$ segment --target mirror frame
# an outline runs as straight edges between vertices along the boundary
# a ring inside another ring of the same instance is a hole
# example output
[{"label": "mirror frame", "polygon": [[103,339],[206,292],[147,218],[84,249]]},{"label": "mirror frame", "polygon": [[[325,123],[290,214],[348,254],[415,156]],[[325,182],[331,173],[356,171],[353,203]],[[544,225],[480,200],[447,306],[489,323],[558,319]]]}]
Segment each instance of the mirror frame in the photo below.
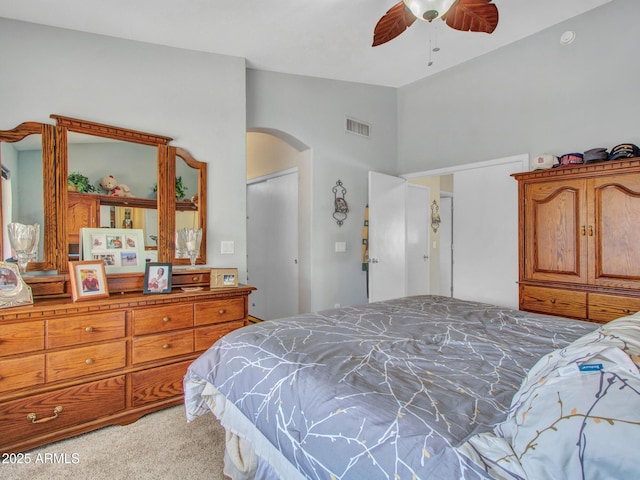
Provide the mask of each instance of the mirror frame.
[{"label": "mirror frame", "polygon": [[[38,262],[29,262],[27,271],[50,271],[59,269],[62,259],[59,255],[58,240],[56,234],[59,224],[58,220],[60,211],[57,207],[58,201],[56,190],[57,181],[55,160],[56,130],[54,125],[32,122],[25,122],[10,130],[0,131],[0,142],[13,143],[19,141],[32,134],[41,134],[42,140],[43,193],[44,203],[43,208],[44,212],[43,238],[43,260]],[[0,207],[0,225],[3,229],[2,211]],[[3,235],[0,235],[0,251],[2,251]],[[65,180],[65,193],[66,191],[66,178]]]},{"label": "mirror frame", "polygon": [[[54,114],[50,116],[56,121],[55,135],[57,148],[55,149],[56,161],[56,202],[58,218],[64,218],[68,207],[67,183],[68,171],[68,132],[74,132],[128,142],[143,144],[157,147],[158,153],[158,180],[157,203],[159,221],[158,230],[158,261],[166,262],[175,239],[168,240],[168,234],[166,216],[160,212],[175,211],[175,162],[170,161],[167,144],[173,139],[169,137],[153,134]],[[67,239],[67,227],[66,222],[59,222],[57,236],[57,250],[62,253],[63,262],[58,267],[61,272],[68,272],[68,259],[69,255]]]}]

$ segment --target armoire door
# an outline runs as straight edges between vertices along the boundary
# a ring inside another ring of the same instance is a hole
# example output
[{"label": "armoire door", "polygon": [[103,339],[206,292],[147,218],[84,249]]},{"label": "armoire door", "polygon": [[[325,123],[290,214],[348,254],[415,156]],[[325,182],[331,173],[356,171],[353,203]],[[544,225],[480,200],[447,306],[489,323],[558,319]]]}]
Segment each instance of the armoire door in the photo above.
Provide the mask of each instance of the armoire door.
[{"label": "armoire door", "polygon": [[593,197],[589,204],[589,221],[587,231],[593,260],[589,267],[589,283],[602,286],[640,289],[640,174],[622,174],[596,178],[589,181]]},{"label": "armoire door", "polygon": [[525,279],[532,280],[559,281],[573,283],[587,283],[587,198],[586,181],[581,179],[527,184],[525,194],[525,222],[524,229]]}]

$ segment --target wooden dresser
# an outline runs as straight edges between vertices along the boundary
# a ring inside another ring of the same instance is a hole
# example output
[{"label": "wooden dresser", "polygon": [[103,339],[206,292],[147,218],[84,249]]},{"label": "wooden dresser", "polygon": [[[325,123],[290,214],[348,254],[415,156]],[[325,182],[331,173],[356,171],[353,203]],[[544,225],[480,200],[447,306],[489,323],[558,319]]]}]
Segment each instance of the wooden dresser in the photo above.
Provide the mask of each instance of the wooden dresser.
[{"label": "wooden dresser", "polygon": [[145,295],[138,293],[113,294],[107,299],[73,303],[67,298],[36,301],[35,305],[0,310],[0,452],[18,452],[112,424],[127,424],[150,412],[178,404],[183,401],[182,379],[189,364],[221,336],[246,324],[248,315],[248,296],[254,288],[242,285],[236,288],[184,292],[178,289],[169,294]]},{"label": "wooden dresser", "polygon": [[513,175],[519,184],[519,305],[522,310],[544,313],[602,323],[640,311],[640,157],[578,166],[541,170]]}]

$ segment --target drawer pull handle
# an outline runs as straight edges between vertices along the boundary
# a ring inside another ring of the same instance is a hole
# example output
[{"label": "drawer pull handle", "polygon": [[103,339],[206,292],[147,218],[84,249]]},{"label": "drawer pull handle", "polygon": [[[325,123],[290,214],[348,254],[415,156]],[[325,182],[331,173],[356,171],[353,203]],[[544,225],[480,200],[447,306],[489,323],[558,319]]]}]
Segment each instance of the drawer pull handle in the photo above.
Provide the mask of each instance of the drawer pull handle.
[{"label": "drawer pull handle", "polygon": [[85,328],[85,331],[88,333],[90,333],[94,331],[93,327],[89,326]]},{"label": "drawer pull handle", "polygon": [[164,349],[168,349],[170,348],[170,344],[165,344],[161,347]]},{"label": "drawer pull handle", "polygon": [[632,313],[631,312],[631,310],[629,309],[623,309],[623,313],[628,314]]},{"label": "drawer pull handle", "polygon": [[31,421],[32,423],[36,424],[40,423],[44,423],[55,419],[58,418],[59,413],[63,411],[63,407],[61,406],[56,406],[54,409],[54,415],[50,417],[39,419],[37,419],[37,414],[35,413],[30,413],[27,415],[27,419]]},{"label": "drawer pull handle", "polygon": [[594,234],[594,230],[593,226],[590,225],[589,228],[589,236],[593,236]]},{"label": "drawer pull handle", "polygon": [[586,229],[585,225],[582,225],[581,228],[581,235],[584,236],[586,235]]},{"label": "drawer pull handle", "polygon": [[85,363],[88,365],[92,365],[94,363],[94,359],[90,358],[89,358],[85,360]]},{"label": "drawer pull handle", "polygon": [[218,311],[219,315],[223,315],[226,311],[225,309],[221,309]]},{"label": "drawer pull handle", "polygon": [[164,316],[162,320],[163,322],[164,323],[168,323],[170,321],[170,317],[166,316],[165,317]]},{"label": "drawer pull handle", "polygon": [[557,299],[554,298],[550,299],[550,302],[553,304],[557,303],[556,302],[556,300]]},{"label": "drawer pull handle", "polygon": [[199,280],[199,276],[193,276],[192,279],[192,281],[197,281]]}]

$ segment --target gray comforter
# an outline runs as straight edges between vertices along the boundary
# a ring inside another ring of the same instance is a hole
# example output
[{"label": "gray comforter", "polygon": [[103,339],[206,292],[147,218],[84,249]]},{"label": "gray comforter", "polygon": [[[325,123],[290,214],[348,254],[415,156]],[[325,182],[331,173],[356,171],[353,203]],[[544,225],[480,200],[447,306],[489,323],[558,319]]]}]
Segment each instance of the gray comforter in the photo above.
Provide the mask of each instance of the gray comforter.
[{"label": "gray comforter", "polygon": [[[434,296],[418,296],[264,322],[237,330],[221,339],[190,366],[187,376],[211,383],[266,436],[305,477],[315,479],[341,479],[488,478],[485,472],[455,448],[475,433],[487,432],[504,419],[513,396],[529,368],[544,355],[597,328],[594,324],[527,313],[485,304]],[[198,410],[199,399],[186,399],[193,412]]]}]

